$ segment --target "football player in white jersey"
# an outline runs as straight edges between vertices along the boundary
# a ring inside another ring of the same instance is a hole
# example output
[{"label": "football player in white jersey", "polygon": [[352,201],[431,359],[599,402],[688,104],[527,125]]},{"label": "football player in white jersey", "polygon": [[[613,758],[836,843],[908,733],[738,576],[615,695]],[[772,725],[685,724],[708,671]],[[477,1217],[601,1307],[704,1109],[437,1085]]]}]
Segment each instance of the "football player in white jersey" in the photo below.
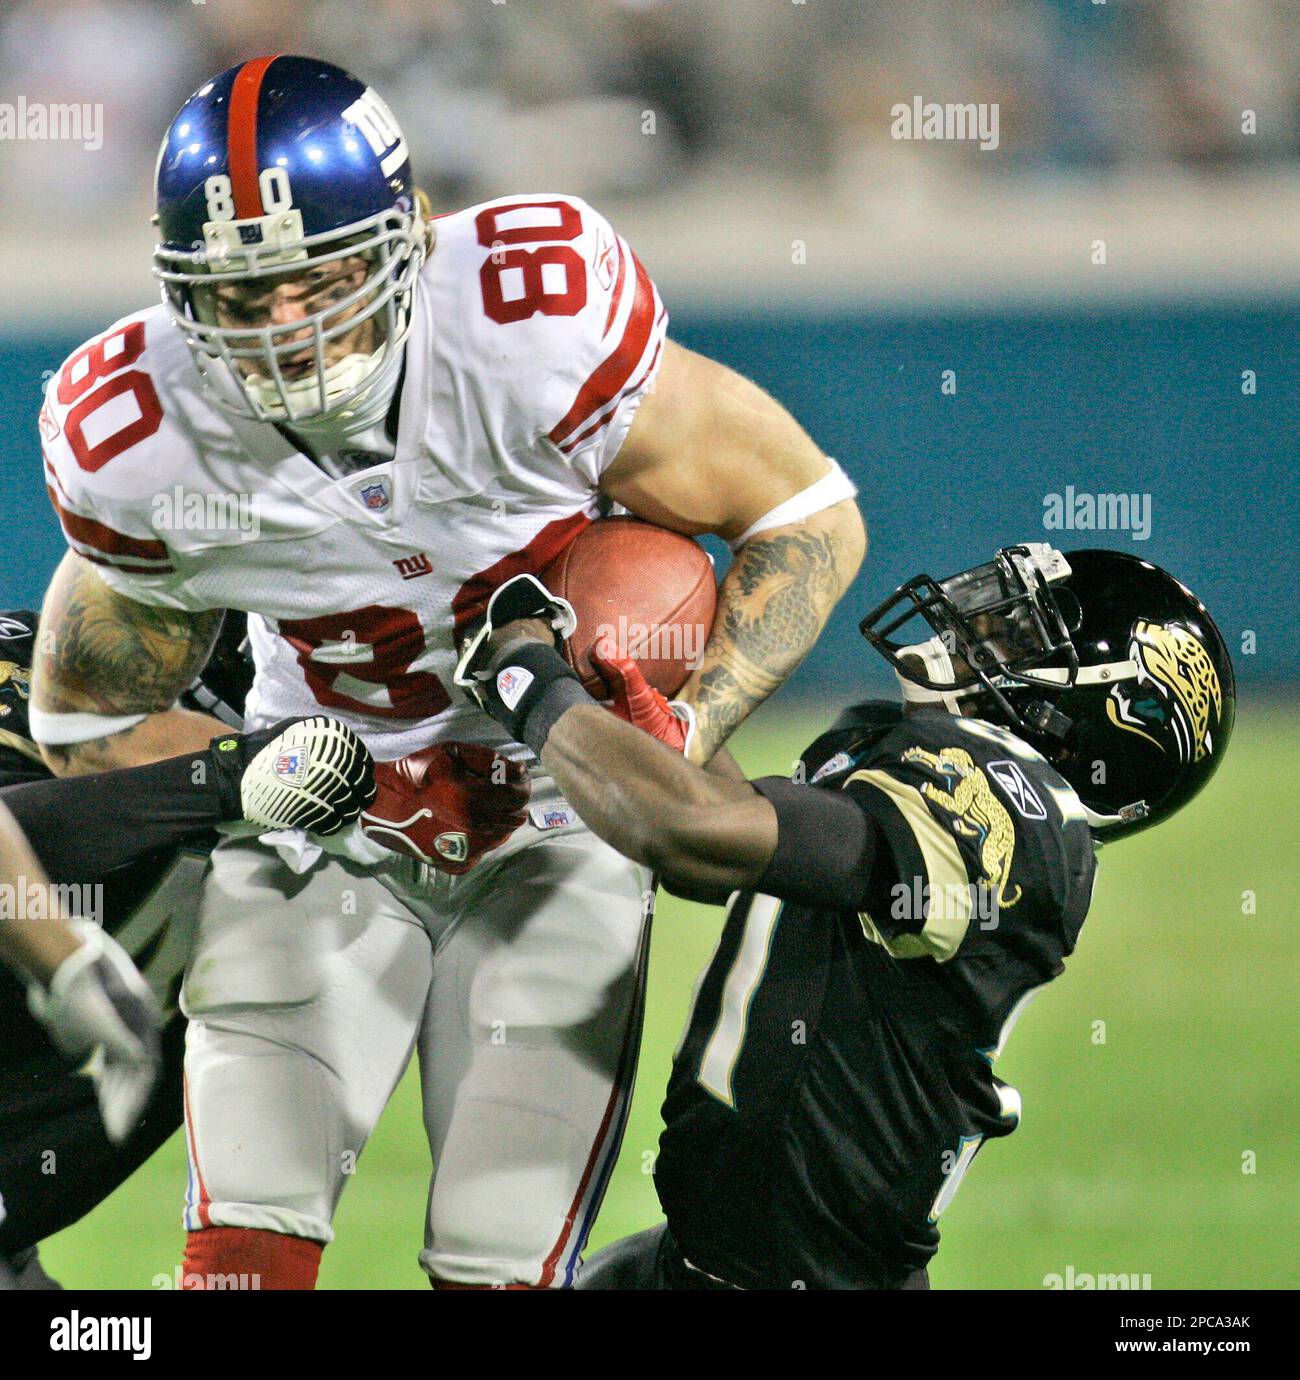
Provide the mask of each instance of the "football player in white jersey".
[{"label": "football player in white jersey", "polygon": [[717,532],[735,547],[710,641],[680,698],[694,710],[693,756],[702,763],[801,660],[860,564],[866,542],[851,483],[777,403],[735,374],[668,341],[664,305],[629,245],[584,201],[551,193],[516,195],[436,218],[413,184],[406,142],[379,95],[338,67],[283,55],[246,61],[200,87],[167,130],[156,172],[162,305],[125,318],[72,355],[51,381],[40,419],[47,485],[71,548],[46,599],[33,686],[32,731],[60,774],[137,764],[208,742],[221,726],[174,703],[204,660],[224,607],[247,610],[256,666],[249,725],[326,710],[360,734],[377,759],[378,797],[359,826],[327,847],[288,830],[266,841],[230,840],[216,851],[187,982],[188,1275],[258,1274],[263,1288],[312,1286],[342,1186],[413,1050],[418,1048],[433,1173],[421,1264],[436,1285],[534,1288],[570,1285],[617,1151],[636,1062],[651,876],[587,832],[533,757],[452,685],[457,649],[505,578],[542,569],[594,518],[616,507],[683,533]]}]

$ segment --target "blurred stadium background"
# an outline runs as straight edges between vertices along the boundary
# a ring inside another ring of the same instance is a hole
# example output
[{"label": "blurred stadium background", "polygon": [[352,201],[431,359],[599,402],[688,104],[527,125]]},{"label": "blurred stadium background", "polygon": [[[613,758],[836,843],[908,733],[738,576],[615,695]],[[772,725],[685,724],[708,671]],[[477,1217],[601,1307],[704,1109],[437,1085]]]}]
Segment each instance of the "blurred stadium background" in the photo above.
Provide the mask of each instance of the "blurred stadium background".
[{"label": "blurred stadium background", "polygon": [[[257,52],[309,51],[357,70],[392,104],[439,210],[516,190],[584,194],[612,216],[661,284],[678,339],[751,375],[775,393],[858,481],[873,547],[859,582],[794,682],[742,730],[736,751],[749,772],[788,771],[800,748],[848,698],[891,691],[854,631],[860,611],[919,568],[946,575],[1012,539],[1119,546],[1170,567],[1206,600],[1236,653],[1242,699],[1235,746],[1220,777],[1183,818],[1105,855],[1093,912],[1068,975],[1019,1028],[998,1070],[1025,1094],[1022,1129],[984,1155],[946,1216],[936,1286],[1041,1288],[1048,1274],[1150,1274],[1152,1286],[1295,1286],[1297,1014],[1292,900],[1300,866],[1291,777],[1297,733],[1296,409],[1300,336],[1300,7],[1292,0],[726,0],[311,0],[9,0],[0,19],[0,103],[87,102],[103,108],[102,143],[0,140],[0,540],[8,605],[37,604],[62,544],[42,492],[35,422],[42,382],[80,340],[152,299],[148,197],[157,141],[173,109],[206,76]],[[413,1077],[408,1075],[345,1195],[321,1285],[423,1287],[416,1263],[428,1170]],[[646,1042],[630,1127],[593,1241],[598,1244],[657,1219],[650,1168],[665,1077],[695,974],[710,954],[719,914],[663,897],[654,942]],[[45,1248],[49,1268],[71,1285],[158,1288],[179,1261],[183,1150],[177,1137],[119,1195]],[[999,147],[893,139],[891,108],[914,100],[997,103]],[[1149,500],[1150,530],[1045,531],[1045,511],[1070,491]]]}]

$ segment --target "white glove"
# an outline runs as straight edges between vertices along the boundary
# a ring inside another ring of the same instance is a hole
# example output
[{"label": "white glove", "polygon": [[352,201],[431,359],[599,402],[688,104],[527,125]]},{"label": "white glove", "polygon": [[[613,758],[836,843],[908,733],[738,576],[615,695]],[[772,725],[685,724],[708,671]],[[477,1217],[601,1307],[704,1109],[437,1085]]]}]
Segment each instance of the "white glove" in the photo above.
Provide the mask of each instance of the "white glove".
[{"label": "white glove", "polygon": [[240,797],[244,818],[266,830],[303,829],[319,835],[331,835],[356,818],[375,796],[373,761],[361,740],[343,724],[320,715],[290,724],[258,752],[241,774]]},{"label": "white glove", "polygon": [[121,945],[99,927],[83,918],[67,921],[83,943],[58,966],[47,989],[37,982],[28,986],[28,1007],[62,1052],[75,1058],[94,1054],[89,1071],[94,1080],[101,1113],[109,1139],[119,1143],[132,1130],[151,1094],[160,1067],[160,1016],[151,989]]}]

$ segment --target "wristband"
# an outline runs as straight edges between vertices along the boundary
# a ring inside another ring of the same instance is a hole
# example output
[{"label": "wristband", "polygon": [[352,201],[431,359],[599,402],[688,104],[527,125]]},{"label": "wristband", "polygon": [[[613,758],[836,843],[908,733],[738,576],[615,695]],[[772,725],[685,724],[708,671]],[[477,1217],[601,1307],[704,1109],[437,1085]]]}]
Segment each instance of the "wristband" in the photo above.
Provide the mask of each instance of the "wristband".
[{"label": "wristband", "polygon": [[504,647],[493,660],[488,677],[483,686],[483,708],[519,742],[524,743],[539,757],[551,729],[565,711],[579,703],[595,703],[569,665],[553,646],[531,639],[518,639]]}]

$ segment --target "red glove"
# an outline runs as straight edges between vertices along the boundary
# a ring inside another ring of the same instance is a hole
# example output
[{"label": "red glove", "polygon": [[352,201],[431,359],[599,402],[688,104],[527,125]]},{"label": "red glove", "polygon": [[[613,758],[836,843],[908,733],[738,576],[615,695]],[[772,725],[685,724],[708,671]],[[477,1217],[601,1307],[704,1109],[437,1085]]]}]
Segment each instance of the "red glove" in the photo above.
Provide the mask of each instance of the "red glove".
[{"label": "red glove", "polygon": [[467,872],[485,852],[505,841],[526,819],[530,788],[523,763],[505,761],[491,746],[453,742],[434,746],[395,761],[375,763],[376,798],[359,817],[364,834],[386,847],[433,865],[455,876]]},{"label": "red glove", "polygon": [[693,711],[684,703],[668,701],[663,694],[649,684],[633,659],[618,655],[613,643],[607,640],[591,651],[591,659],[612,697],[611,711],[618,717],[650,734],[676,751],[685,754],[694,732],[695,724]]}]

